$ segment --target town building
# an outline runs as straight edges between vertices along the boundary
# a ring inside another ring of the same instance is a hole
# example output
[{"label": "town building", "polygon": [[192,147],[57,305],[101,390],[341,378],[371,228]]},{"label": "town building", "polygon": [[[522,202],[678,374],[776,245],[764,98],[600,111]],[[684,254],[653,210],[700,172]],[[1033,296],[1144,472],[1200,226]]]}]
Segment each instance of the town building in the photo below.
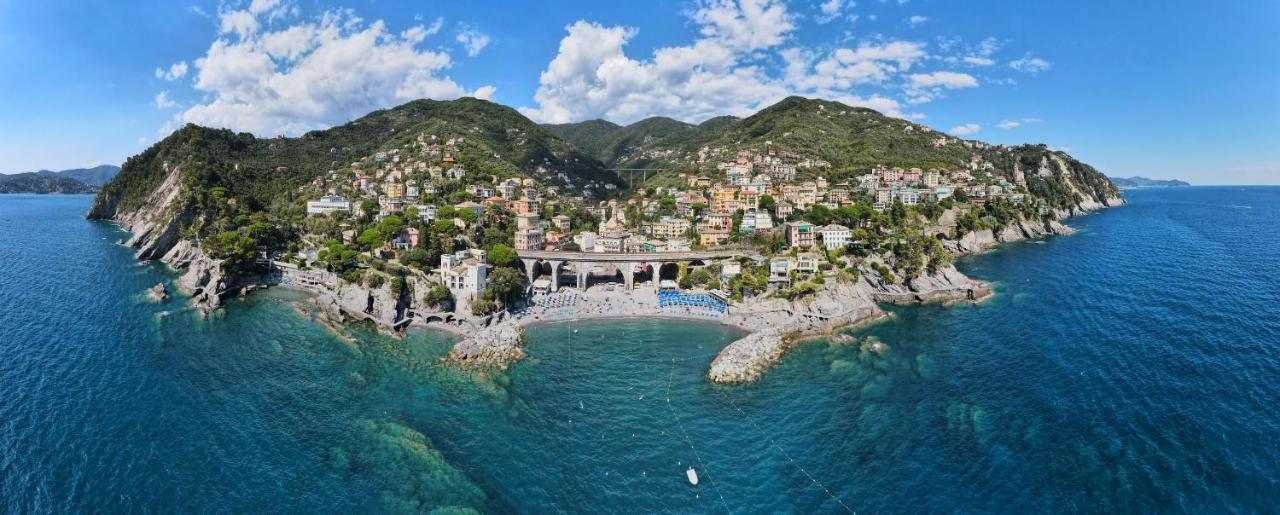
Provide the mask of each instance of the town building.
[{"label": "town building", "polygon": [[721,245],[728,242],[729,235],[729,231],[724,229],[711,229],[699,232],[700,244],[704,247],[709,247]]},{"label": "town building", "polygon": [[456,297],[474,300],[480,298],[487,285],[488,266],[485,261],[485,251],[478,249],[469,249],[450,254],[441,255],[439,270],[443,284],[451,290]]},{"label": "town building", "polygon": [[797,248],[809,248],[813,246],[815,242],[815,235],[814,226],[810,223],[802,221],[787,223],[787,240],[790,247]]},{"label": "town building", "polygon": [[773,258],[769,264],[769,283],[790,283],[790,272],[793,266],[789,258]]},{"label": "town building", "polygon": [[805,252],[803,253],[799,253],[795,261],[794,268],[797,272],[804,273],[815,273],[818,269],[818,258],[816,254],[809,252]]},{"label": "town building", "polygon": [[539,215],[535,213],[526,213],[517,216],[517,228],[514,237],[514,246],[516,250],[542,250],[544,246],[544,236]]},{"label": "town building", "polygon": [[571,221],[570,217],[563,215],[557,215],[552,218],[553,226],[559,230],[568,233],[571,229]]},{"label": "town building", "polygon": [[829,250],[842,249],[849,246],[851,234],[851,230],[847,227],[836,224],[831,224],[821,228],[819,231],[825,248]]},{"label": "town building", "polygon": [[352,203],[341,196],[336,195],[322,196],[320,199],[307,202],[307,214],[327,214],[337,212],[347,212],[351,211]]}]

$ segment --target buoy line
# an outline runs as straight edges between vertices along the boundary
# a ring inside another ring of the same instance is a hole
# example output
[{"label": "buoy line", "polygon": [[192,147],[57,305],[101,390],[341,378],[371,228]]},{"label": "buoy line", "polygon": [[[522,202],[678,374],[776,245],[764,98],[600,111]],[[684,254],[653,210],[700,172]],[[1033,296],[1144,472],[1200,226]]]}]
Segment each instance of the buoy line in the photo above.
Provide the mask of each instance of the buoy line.
[{"label": "buoy line", "polygon": [[736,402],[722,391],[720,391],[721,396],[725,398],[752,426],[798,470],[804,475],[816,486],[823,490],[827,496],[838,504],[847,512],[853,514],[857,513],[836,496],[822,483],[795,460],[791,457],[789,453],[777,443],[775,439],[764,431],[754,419],[738,406]]},{"label": "buoy line", "polygon": [[715,490],[726,512],[731,514],[732,510],[728,506],[718,485],[693,444],[682,422],[672,407],[670,393],[674,375],[676,360],[672,358],[672,365],[669,377],[666,400],[670,413],[679,426],[686,441],[698,462],[699,466],[705,473],[712,486]]}]

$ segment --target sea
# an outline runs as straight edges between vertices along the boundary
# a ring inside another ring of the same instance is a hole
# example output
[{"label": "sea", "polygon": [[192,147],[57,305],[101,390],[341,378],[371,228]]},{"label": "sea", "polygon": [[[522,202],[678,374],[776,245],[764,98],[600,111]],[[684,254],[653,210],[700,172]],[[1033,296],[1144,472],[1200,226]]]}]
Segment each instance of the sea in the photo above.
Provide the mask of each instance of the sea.
[{"label": "sea", "polygon": [[[799,345],[756,383],[724,386],[705,380],[710,361],[739,331],[714,323],[631,319],[542,325],[527,333],[528,358],[502,373],[472,374],[441,365],[453,338],[433,332],[414,332],[395,340],[358,325],[328,330],[295,305],[299,294],[270,289],[233,302],[207,319],[187,309],[183,297],[152,303],[144,290],[177,277],[161,264],[136,262],[113,224],[83,220],[91,197],[0,195],[0,513],[413,513],[906,513],[939,512],[1200,513],[1275,512],[1280,497],[1280,187],[1189,187],[1126,192],[1128,205],[1069,220],[1077,234],[1004,245],[998,251],[957,260],[963,272],[995,284],[995,296],[981,303],[892,308],[890,318],[849,332],[853,342],[819,340]],[[700,479],[694,487],[685,475],[691,467]]]}]

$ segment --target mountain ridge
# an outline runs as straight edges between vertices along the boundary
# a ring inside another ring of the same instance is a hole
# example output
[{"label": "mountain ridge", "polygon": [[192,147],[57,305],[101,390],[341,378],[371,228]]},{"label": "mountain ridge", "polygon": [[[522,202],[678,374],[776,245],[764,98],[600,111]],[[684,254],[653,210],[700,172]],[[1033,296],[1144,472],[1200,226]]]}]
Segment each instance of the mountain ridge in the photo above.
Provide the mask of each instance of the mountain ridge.
[{"label": "mountain ridge", "polygon": [[1164,180],[1158,179],[1152,179],[1140,176],[1122,177],[1111,177],[1107,177],[1118,187],[1126,189],[1158,187],[1172,187],[1191,186],[1188,182],[1175,179]]},{"label": "mountain ridge", "polygon": [[4,174],[0,174],[0,193],[33,193],[88,194],[95,193],[119,171],[119,167],[112,165],[100,165],[92,168],[82,168],[57,171],[45,170]]},{"label": "mountain ridge", "polygon": [[72,178],[53,175],[46,175],[36,172],[0,175],[0,194],[18,194],[22,193],[45,194],[92,194],[98,192],[98,188]]}]

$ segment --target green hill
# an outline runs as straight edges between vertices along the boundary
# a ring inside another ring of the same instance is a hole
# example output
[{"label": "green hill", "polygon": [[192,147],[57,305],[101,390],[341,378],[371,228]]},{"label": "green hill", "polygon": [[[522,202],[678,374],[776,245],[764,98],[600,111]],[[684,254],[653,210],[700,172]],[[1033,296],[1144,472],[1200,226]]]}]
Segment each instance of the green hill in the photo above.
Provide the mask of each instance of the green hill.
[{"label": "green hill", "polygon": [[29,193],[46,194],[50,193],[65,194],[90,194],[99,191],[95,187],[75,179],[68,177],[43,175],[35,172],[16,174],[0,175],[0,194],[21,193]]},{"label": "green hill", "polygon": [[120,167],[113,165],[101,165],[96,167],[56,171],[42,170],[35,173],[45,176],[57,176],[71,178],[95,187],[100,187],[104,185],[108,182],[120,171]]},{"label": "green hill", "polygon": [[577,123],[555,124],[549,124],[543,125],[544,128],[577,146],[582,151],[603,161],[601,157],[605,148],[609,146],[611,137],[614,133],[623,127],[604,120],[597,119]]},{"label": "green hill", "polygon": [[[1016,168],[1025,171],[1031,192],[1039,192],[1056,206],[1066,206],[1077,201],[1068,191],[1077,188],[1079,194],[1097,200],[1116,194],[1114,186],[1102,174],[1062,152],[1050,150],[1046,145],[999,146],[953,137],[903,119],[887,117],[871,109],[849,106],[842,103],[791,96],[746,118],[716,117],[695,126],[665,118],[650,118],[619,129],[611,129],[606,136],[592,132],[592,126],[576,123],[573,131],[559,132],[574,144],[604,138],[614,143],[603,146],[596,157],[615,168],[664,168],[657,184],[676,184],[672,177],[679,172],[713,173],[718,162],[731,161],[739,150],[784,152],[830,164],[809,175],[821,174],[830,180],[845,180],[881,165],[890,167],[958,169],[969,167],[974,159],[994,165],[993,174],[1013,182]],[[1059,159],[1068,170],[1076,172],[1071,185],[1055,183],[1057,175],[1033,173],[1045,166],[1056,168]]]},{"label": "green hill", "polygon": [[649,148],[664,148],[674,144],[681,139],[695,136],[701,130],[693,125],[665,117],[651,117],[623,127],[601,120],[594,120],[572,124],[547,125],[546,127],[611,167],[626,161],[629,167],[636,167],[641,165],[636,157]]},{"label": "green hill", "polygon": [[524,177],[542,167],[567,174],[569,185],[593,181],[618,184],[614,175],[602,172],[602,163],[506,106],[470,97],[451,101],[418,100],[390,109],[376,111],[349,123],[326,130],[313,131],[296,138],[258,138],[250,134],[188,125],[127,161],[118,175],[105,186],[91,215],[108,219],[142,206],[174,167],[181,167],[184,196],[197,197],[216,187],[248,209],[267,210],[294,203],[294,193],[310,182],[383,150],[396,148],[425,132],[442,138],[465,137],[469,150],[460,160],[472,174]]},{"label": "green hill", "polygon": [[807,164],[797,168],[801,181],[821,175],[833,183],[850,180],[876,166],[983,170],[984,182],[1014,181],[1020,171],[1026,178],[1027,190],[1056,208],[1068,208],[1088,200],[1099,202],[1117,193],[1115,186],[1095,169],[1045,145],[999,146],[951,137],[918,124],[835,102],[790,97],[747,118],[715,117],[698,126],[659,116],[622,127],[601,120],[541,127],[509,107],[471,98],[448,101],[421,100],[375,112],[335,128],[310,132],[296,138],[257,138],[250,134],[188,125],[127,161],[118,175],[104,186],[88,216],[115,220],[149,205],[162,204],[147,213],[149,219],[175,221],[183,229],[201,229],[229,215],[226,205],[234,204],[231,214],[265,212],[288,218],[302,213],[302,201],[320,193],[316,185],[340,176],[379,153],[413,149],[415,138],[465,139],[465,150],[457,157],[472,185],[492,185],[491,177],[532,178],[567,195],[582,195],[592,200],[614,195],[626,186],[621,177],[605,168],[663,168],[657,177],[647,176],[646,186],[680,184],[678,172],[716,175],[717,163],[733,160],[739,151],[769,153]]}]

